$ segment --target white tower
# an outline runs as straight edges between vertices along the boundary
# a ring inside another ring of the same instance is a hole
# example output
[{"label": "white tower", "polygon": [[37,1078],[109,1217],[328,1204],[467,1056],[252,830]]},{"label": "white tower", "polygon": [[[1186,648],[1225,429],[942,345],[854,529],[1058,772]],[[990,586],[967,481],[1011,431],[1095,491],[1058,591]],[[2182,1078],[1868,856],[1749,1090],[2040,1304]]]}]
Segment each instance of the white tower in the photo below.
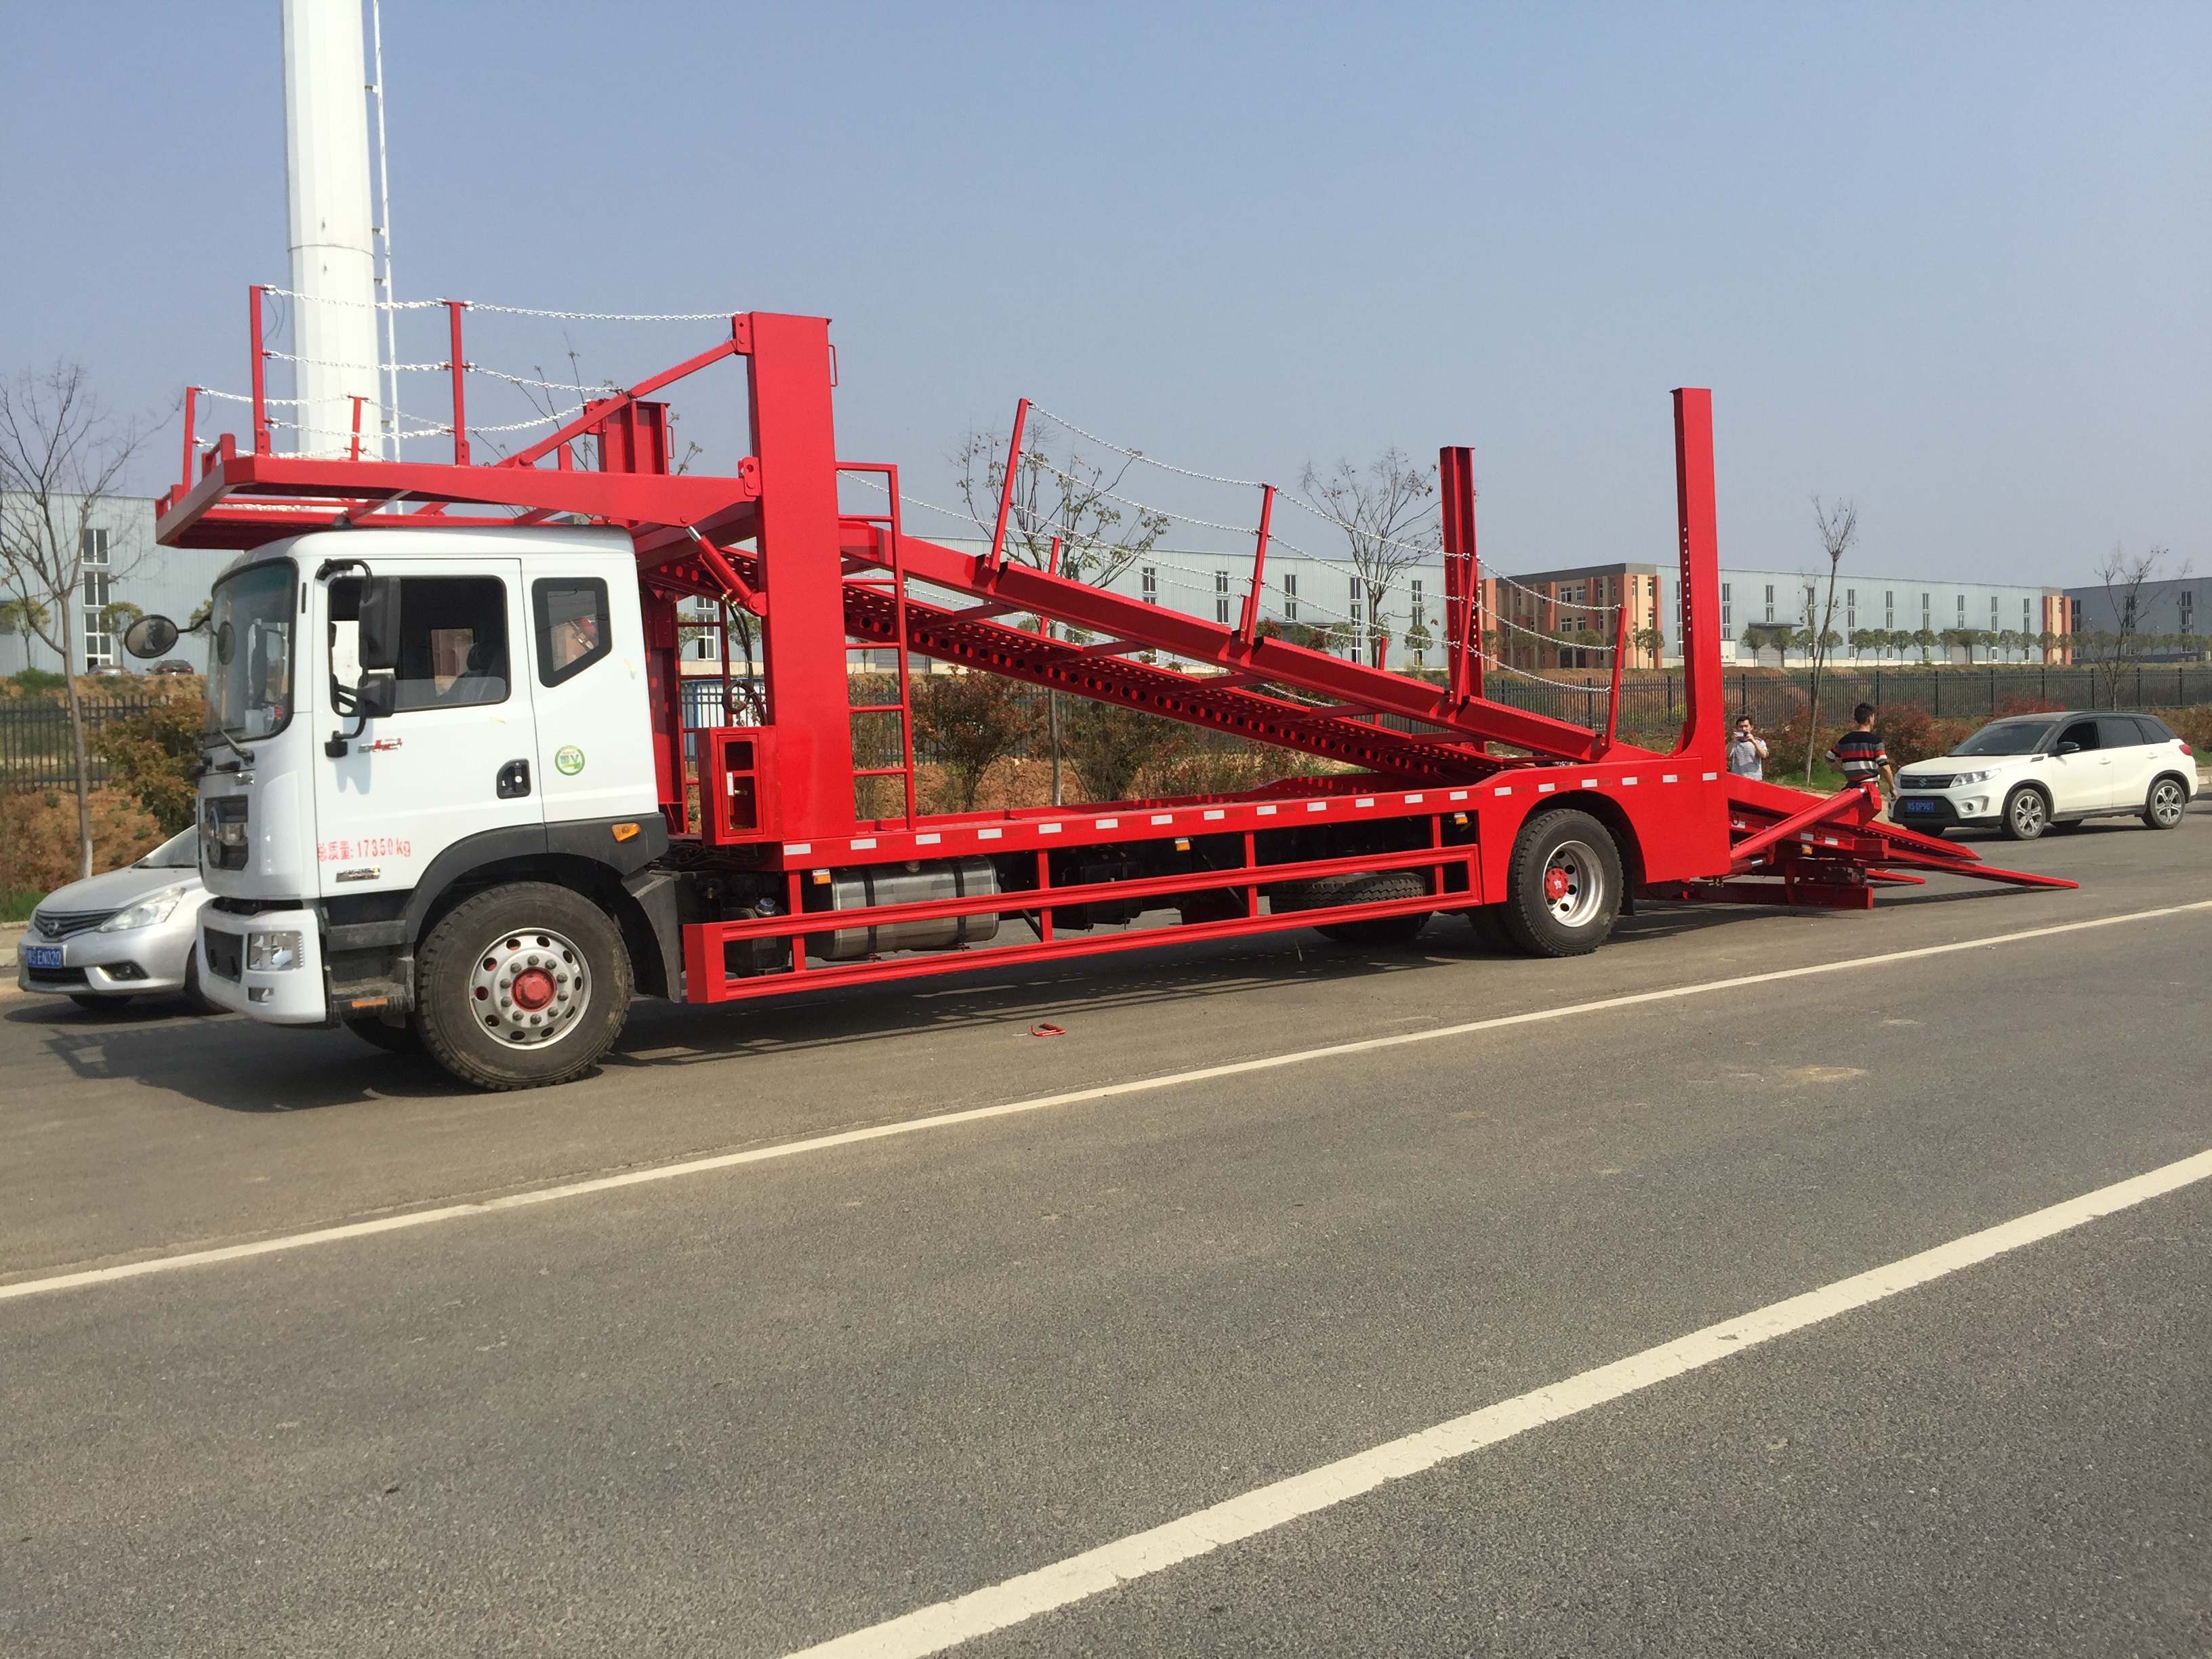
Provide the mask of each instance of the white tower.
[{"label": "white tower", "polygon": [[294,354],[306,361],[295,365],[299,453],[342,456],[349,448],[354,395],[362,397],[363,455],[377,456],[381,419],[362,18],[360,0],[282,0],[291,289],[301,297],[292,301]]}]

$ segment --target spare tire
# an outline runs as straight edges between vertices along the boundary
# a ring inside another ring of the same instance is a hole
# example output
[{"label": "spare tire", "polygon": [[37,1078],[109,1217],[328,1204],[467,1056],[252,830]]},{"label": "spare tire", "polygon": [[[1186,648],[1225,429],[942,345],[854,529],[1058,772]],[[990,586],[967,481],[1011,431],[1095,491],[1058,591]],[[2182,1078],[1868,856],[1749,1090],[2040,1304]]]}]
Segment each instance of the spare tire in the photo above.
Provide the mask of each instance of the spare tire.
[{"label": "spare tire", "polygon": [[[1427,896],[1427,884],[1419,873],[1409,870],[1372,872],[1353,872],[1299,884],[1294,893],[1278,896],[1273,906],[1277,912],[1417,898]],[[1318,925],[1316,930],[1334,942],[1364,945],[1401,945],[1413,940],[1426,925],[1433,912],[1414,912],[1409,914]]]}]

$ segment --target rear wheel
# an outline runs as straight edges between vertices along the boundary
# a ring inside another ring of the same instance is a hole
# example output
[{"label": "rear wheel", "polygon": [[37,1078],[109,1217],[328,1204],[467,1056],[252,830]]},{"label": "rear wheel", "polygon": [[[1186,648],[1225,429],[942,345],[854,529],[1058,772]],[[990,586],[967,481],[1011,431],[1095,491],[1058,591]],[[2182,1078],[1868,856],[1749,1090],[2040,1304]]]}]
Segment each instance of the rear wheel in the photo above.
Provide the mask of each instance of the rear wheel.
[{"label": "rear wheel", "polygon": [[581,895],[544,883],[520,883],[477,894],[446,915],[427,939],[418,958],[417,1012],[414,1023],[426,1049],[449,1072],[477,1087],[492,1090],[526,1088],[568,1081],[589,1069],[615,1041],[624,1024],[632,992],[632,966],[612,919]]},{"label": "rear wheel", "polygon": [[2172,830],[2182,822],[2188,802],[2188,792],[2180,780],[2167,775],[2155,780],[2150,788],[2142,817],[2145,823],[2153,830]]},{"label": "rear wheel", "polygon": [[1605,942],[1617,921],[1624,884],[1620,854],[1607,830],[1589,815],[1567,808],[1547,813],[1526,823],[1516,839],[1509,873],[1508,896],[1501,918],[1506,932],[1519,949],[1533,956],[1559,957],[1587,953]]},{"label": "rear wheel", "polygon": [[2003,832],[2008,839],[2023,842],[2039,839],[2050,825],[2051,804],[2040,789],[2032,785],[2022,785],[2014,788],[2004,801],[2002,820]]}]

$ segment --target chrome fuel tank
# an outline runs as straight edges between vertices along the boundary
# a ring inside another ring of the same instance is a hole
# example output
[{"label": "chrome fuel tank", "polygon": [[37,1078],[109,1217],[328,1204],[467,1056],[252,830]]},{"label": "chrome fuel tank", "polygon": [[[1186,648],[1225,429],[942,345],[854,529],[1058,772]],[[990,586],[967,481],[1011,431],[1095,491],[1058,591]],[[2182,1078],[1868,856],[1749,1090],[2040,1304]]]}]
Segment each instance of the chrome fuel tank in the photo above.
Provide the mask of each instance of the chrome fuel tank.
[{"label": "chrome fuel tank", "polygon": [[[973,858],[837,869],[832,872],[831,908],[836,911],[994,895],[999,891],[994,867],[987,858]],[[809,936],[808,954],[829,961],[856,961],[894,951],[951,949],[994,939],[1000,926],[998,915],[986,914],[898,922],[879,927],[854,927]]]}]

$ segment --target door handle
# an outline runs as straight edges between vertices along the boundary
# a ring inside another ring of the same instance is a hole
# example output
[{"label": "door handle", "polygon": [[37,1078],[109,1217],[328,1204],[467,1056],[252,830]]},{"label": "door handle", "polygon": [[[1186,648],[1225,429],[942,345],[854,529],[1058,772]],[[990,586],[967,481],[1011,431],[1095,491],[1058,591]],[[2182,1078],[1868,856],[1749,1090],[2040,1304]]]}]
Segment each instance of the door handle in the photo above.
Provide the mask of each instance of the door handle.
[{"label": "door handle", "polygon": [[498,799],[507,799],[526,797],[531,793],[530,764],[526,759],[510,760],[500,769],[495,780],[495,793]]}]

